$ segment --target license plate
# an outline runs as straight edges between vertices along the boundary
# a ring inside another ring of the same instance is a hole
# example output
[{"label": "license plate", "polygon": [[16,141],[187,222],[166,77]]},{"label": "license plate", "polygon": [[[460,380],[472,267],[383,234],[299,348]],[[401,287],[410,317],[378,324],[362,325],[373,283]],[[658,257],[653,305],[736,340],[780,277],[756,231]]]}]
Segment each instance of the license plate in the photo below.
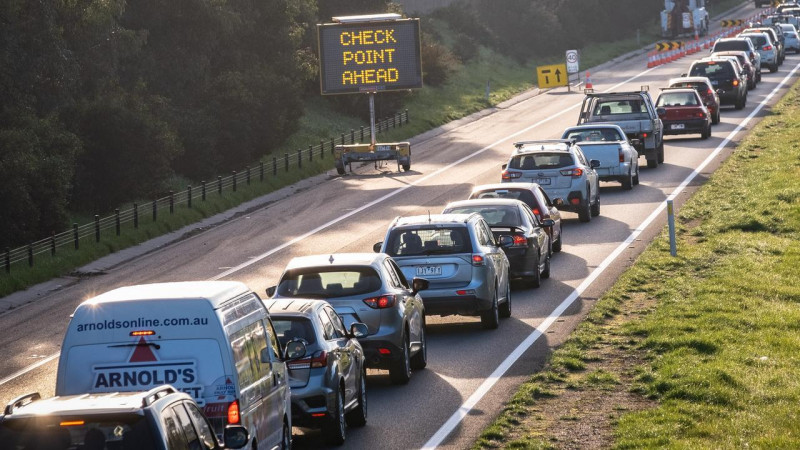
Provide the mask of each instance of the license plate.
[{"label": "license plate", "polygon": [[719,85],[719,82],[714,80],[711,81],[711,82],[713,86],[715,86]]},{"label": "license plate", "polygon": [[442,266],[423,266],[416,268],[416,275],[421,276],[434,276],[442,274]]},{"label": "license plate", "polygon": [[531,180],[531,182],[536,183],[540,185],[549,185],[552,183],[551,182],[550,178],[535,178]]},{"label": "license plate", "polygon": [[683,129],[685,128],[685,124],[672,124],[671,127],[671,129],[675,130],[679,129]]}]

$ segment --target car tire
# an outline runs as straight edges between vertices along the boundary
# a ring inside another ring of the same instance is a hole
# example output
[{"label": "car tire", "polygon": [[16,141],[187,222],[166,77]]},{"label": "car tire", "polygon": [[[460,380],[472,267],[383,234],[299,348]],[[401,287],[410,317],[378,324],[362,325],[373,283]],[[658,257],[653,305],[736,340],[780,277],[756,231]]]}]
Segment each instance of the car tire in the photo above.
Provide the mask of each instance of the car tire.
[{"label": "car tire", "polygon": [[291,431],[287,423],[284,421],[283,427],[280,450],[291,450],[292,444],[292,436]]},{"label": "car tire", "polygon": [[759,70],[757,74],[757,83],[760,83],[762,80],[762,74],[760,70]]},{"label": "car tire", "polygon": [[402,164],[403,171],[408,172],[410,169],[410,163],[406,164]]},{"label": "car tire", "polygon": [[359,384],[358,399],[358,403],[356,407],[346,414],[346,421],[348,426],[359,427],[366,425],[368,413],[367,405],[368,407],[366,389],[366,371],[362,369]]},{"label": "car tire", "polygon": [[507,318],[511,317],[512,311],[510,281],[507,281],[506,286],[506,302],[499,306],[499,311],[498,313],[500,318]]},{"label": "car tire", "polygon": [[563,228],[560,227],[559,230],[558,239],[554,242],[552,246],[554,254],[555,253],[560,252],[562,249],[563,233]]},{"label": "car tire", "polygon": [[545,261],[545,265],[543,270],[541,274],[541,278],[546,279],[550,278],[551,270],[551,260],[550,255],[547,255]]},{"label": "car tire", "polygon": [[634,184],[633,169],[631,167],[627,176],[621,180],[621,185],[623,190],[630,190],[632,189]]},{"label": "car tire", "polygon": [[344,175],[345,173],[345,168],[343,167],[339,168],[337,165],[336,170],[339,175]]},{"label": "car tire", "polygon": [[657,149],[657,160],[659,164],[663,164],[665,159],[665,154],[663,138],[662,138],[661,142]]},{"label": "car tire", "polygon": [[711,129],[711,125],[709,124],[707,128],[701,133],[701,139],[705,140],[709,138],[711,138],[710,137],[712,133]]},{"label": "car tire", "polygon": [[497,291],[497,285],[495,288],[491,308],[481,314],[481,323],[484,329],[497,329],[499,326],[499,311]]},{"label": "car tire", "polygon": [[596,201],[591,205],[590,209],[590,213],[592,217],[596,217],[600,215],[600,199],[599,192],[596,196]]},{"label": "car tire", "polygon": [[640,183],[639,174],[640,176],[640,168],[638,164],[636,166],[636,171],[634,177],[634,185],[639,185]]},{"label": "car tire", "polygon": [[541,277],[539,269],[539,265],[538,261],[540,260],[541,256],[541,252],[537,252],[536,259],[536,263],[533,272],[534,274],[527,278],[527,285],[530,287],[536,288],[540,287],[541,283]]},{"label": "car tire", "polygon": [[720,115],[719,108],[717,108],[717,110],[713,116],[712,119],[712,125],[716,125],[720,123]]},{"label": "car tire", "polygon": [[411,375],[410,355],[408,338],[404,333],[403,340],[403,353],[400,358],[393,361],[390,366],[390,379],[393,384],[406,384],[410,381]]},{"label": "car tire", "polygon": [[426,331],[424,321],[420,331],[421,335],[421,348],[416,354],[411,357],[410,361],[410,365],[412,370],[421,370],[425,368],[427,364],[427,350]]},{"label": "car tire", "polygon": [[588,199],[590,192],[587,191],[587,198],[580,204],[581,208],[578,212],[580,222],[589,222],[591,219],[591,209],[590,200]]},{"label": "car tire", "polygon": [[743,96],[741,99],[737,100],[734,106],[736,110],[742,110],[745,106],[745,99]]},{"label": "car tire", "polygon": [[778,64],[773,64],[775,65],[770,66],[770,73],[774,73],[778,71]]},{"label": "car tire", "polygon": [[346,422],[344,410],[344,403],[342,389],[337,389],[336,392],[335,407],[324,424],[322,430],[325,440],[328,444],[337,446],[343,444],[346,438]]}]

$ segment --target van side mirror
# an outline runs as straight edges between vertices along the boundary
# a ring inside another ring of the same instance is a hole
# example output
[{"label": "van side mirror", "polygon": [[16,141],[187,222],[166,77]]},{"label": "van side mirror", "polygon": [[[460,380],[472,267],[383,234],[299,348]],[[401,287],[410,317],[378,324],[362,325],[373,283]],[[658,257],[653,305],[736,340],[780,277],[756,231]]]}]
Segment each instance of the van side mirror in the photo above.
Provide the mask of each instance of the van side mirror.
[{"label": "van side mirror", "polygon": [[657,114],[659,118],[666,116],[667,112],[665,108],[661,107],[660,107],[656,109]]},{"label": "van side mirror", "polygon": [[286,345],[284,355],[285,353],[286,360],[293,360],[297,359],[302,358],[306,355],[307,351],[306,343],[302,339],[296,338],[289,341]]},{"label": "van side mirror", "polygon": [[356,338],[362,338],[368,336],[369,332],[366,324],[358,322],[354,322],[356,323],[351,324],[350,331],[350,336]]},{"label": "van side mirror", "polygon": [[429,288],[429,281],[426,279],[421,278],[417,278],[415,277],[412,281],[412,292],[415,294],[421,291],[426,290]]},{"label": "van side mirror", "polygon": [[373,245],[373,251],[376,253],[380,253],[381,249],[383,245],[383,242],[378,242]]},{"label": "van side mirror", "polygon": [[269,298],[272,298],[275,294],[277,286],[271,286],[266,289],[266,293]]},{"label": "van side mirror", "polygon": [[552,219],[543,219],[541,222],[541,226],[544,227],[552,227],[555,225],[555,221]]},{"label": "van side mirror", "polygon": [[223,435],[225,444],[224,448],[229,449],[239,449],[245,447],[249,441],[249,434],[246,428],[240,425],[229,425],[224,429],[224,433]]},{"label": "van side mirror", "polygon": [[591,160],[590,161],[590,167],[594,169],[600,167],[601,164],[599,160],[593,159]]},{"label": "van side mirror", "polygon": [[508,235],[501,235],[498,240],[499,246],[503,248],[507,248],[512,246],[514,244],[513,237]]}]

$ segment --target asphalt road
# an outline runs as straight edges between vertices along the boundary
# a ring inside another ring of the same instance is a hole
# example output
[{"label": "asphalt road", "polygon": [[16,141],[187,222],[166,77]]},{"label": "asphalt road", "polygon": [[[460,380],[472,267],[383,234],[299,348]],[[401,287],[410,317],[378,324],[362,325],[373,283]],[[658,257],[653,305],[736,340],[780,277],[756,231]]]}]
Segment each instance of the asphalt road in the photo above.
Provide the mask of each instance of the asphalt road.
[{"label": "asphalt road", "polygon": [[[0,405],[17,395],[33,391],[52,396],[57,360],[52,360],[9,380],[9,376],[58,352],[70,314],[83,299],[122,285],[156,282],[207,279],[241,280],[260,294],[276,281],[290,257],[317,253],[370,252],[373,243],[382,240],[389,221],[396,216],[439,212],[447,202],[466,198],[473,185],[496,182],[515,140],[559,137],[562,129],[575,124],[582,95],[562,88],[527,99],[413,146],[412,171],[400,173],[364,167],[356,175],[334,176],[335,170],[325,181],[256,211],[119,266],[103,275],[83,279],[14,311],[0,315],[0,382]],[[712,139],[701,141],[698,136],[667,137],[665,164],[649,170],[641,157],[641,184],[626,192],[616,183],[601,183],[601,215],[588,223],[579,223],[575,214],[565,213],[563,252],[553,256],[551,277],[538,289],[518,289],[513,292],[513,315],[493,331],[483,330],[478,318],[430,317],[428,321],[429,368],[415,373],[407,386],[391,386],[386,372],[370,371],[368,383],[369,418],[367,427],[349,430],[346,448],[414,449],[429,444],[455,448],[468,448],[524,380],[542,366],[552,348],[562,342],[602,294],[667,222],[662,208],[667,197],[681,189],[674,202],[679,206],[712,172],[766,109],[757,113],[727,147],[714,151],[800,63],[800,56],[790,55],[777,74],[764,73],[763,82],[751,92],[745,110],[723,109],[721,124],[714,127]],[[644,55],[591,71],[595,90],[633,90],[648,84],[653,94],[670,79],[686,71],[694,56],[647,71]],[[319,433],[299,431],[294,443],[299,447],[320,447]],[[712,154],[716,155],[684,189],[680,185]],[[797,77],[795,72],[767,103],[774,104]],[[501,377],[485,382],[505,360],[509,368]],[[527,338],[533,344],[521,349],[518,359],[506,359]],[[450,428],[441,428],[459,409],[464,420],[453,420]],[[753,13],[752,3],[735,16],[744,17]]]}]

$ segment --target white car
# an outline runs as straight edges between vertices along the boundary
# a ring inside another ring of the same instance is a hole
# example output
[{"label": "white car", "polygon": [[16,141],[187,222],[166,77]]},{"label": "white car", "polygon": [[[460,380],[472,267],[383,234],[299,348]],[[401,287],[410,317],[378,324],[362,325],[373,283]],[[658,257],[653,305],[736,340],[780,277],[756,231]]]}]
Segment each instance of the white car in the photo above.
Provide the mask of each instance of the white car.
[{"label": "white car", "polygon": [[800,37],[798,36],[798,32],[794,25],[790,24],[780,24],[781,29],[784,35],[785,41],[785,46],[787,51],[792,49],[796,53],[800,53]]}]

